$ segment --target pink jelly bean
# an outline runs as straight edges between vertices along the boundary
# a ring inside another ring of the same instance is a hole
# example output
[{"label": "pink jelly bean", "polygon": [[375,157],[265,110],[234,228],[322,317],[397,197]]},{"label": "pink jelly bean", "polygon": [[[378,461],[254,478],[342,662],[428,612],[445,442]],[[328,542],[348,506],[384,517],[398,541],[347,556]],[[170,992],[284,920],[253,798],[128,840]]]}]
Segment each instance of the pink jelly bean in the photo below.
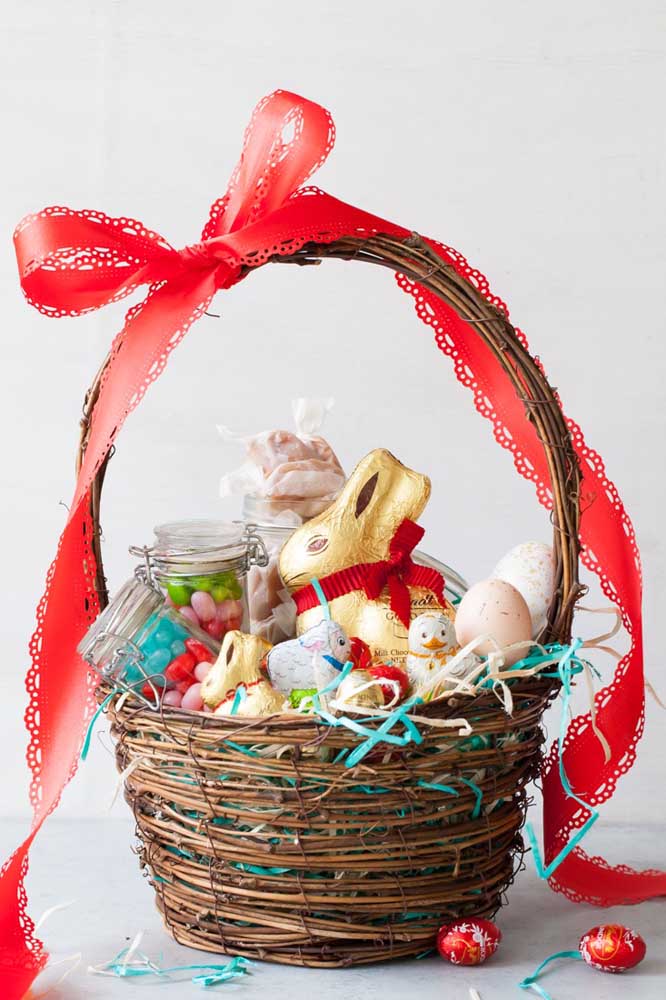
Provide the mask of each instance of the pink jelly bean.
[{"label": "pink jelly bean", "polygon": [[190,601],[192,609],[194,610],[201,622],[205,623],[213,619],[216,613],[216,604],[211,594],[204,591],[195,591],[192,595]]},{"label": "pink jelly bean", "polygon": [[189,606],[183,606],[178,609],[178,613],[188,620],[190,622],[195,625],[199,627],[200,623],[198,616],[194,609]]},{"label": "pink jelly bean", "polygon": [[213,638],[217,640],[221,640],[227,630],[225,623],[217,618],[215,618],[207,623],[204,627],[205,631]]},{"label": "pink jelly bean", "polygon": [[196,665],[194,672],[194,675],[197,681],[201,682],[205,679],[209,672],[211,668],[212,664],[208,662],[202,662]]},{"label": "pink jelly bean", "polygon": [[181,704],[184,709],[192,711],[201,711],[203,707],[203,700],[201,696],[201,683],[195,683],[189,687],[187,691],[183,694]]},{"label": "pink jelly bean", "polygon": [[225,622],[231,619],[242,617],[242,605],[240,601],[232,600],[225,600],[216,605],[215,617],[219,620]]},{"label": "pink jelly bean", "polygon": [[165,692],[162,698],[162,704],[174,707],[180,707],[182,703],[182,694],[176,689],[170,689]]}]

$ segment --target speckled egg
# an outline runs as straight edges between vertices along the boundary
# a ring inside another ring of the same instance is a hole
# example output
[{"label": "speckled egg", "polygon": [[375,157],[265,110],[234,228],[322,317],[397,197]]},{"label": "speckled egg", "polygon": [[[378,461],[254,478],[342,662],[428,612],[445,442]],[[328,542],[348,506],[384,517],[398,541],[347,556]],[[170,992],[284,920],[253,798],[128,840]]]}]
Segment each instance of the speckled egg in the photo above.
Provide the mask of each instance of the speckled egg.
[{"label": "speckled egg", "polygon": [[518,590],[524,599],[529,609],[533,627],[533,636],[537,635],[546,624],[547,616],[554,589],[555,564],[553,551],[550,546],[540,542],[526,542],[516,546],[500,559],[492,574],[493,578],[504,580]]},{"label": "speckled egg", "polygon": [[[457,642],[463,646],[482,635],[491,636],[502,648],[521,641],[529,641],[532,637],[532,623],[528,606],[519,591],[505,580],[489,579],[475,584],[466,592],[458,606],[455,622]],[[475,651],[480,655],[486,655],[497,648],[489,639],[479,645]],[[506,654],[506,664],[511,665],[527,654],[525,649]]]}]

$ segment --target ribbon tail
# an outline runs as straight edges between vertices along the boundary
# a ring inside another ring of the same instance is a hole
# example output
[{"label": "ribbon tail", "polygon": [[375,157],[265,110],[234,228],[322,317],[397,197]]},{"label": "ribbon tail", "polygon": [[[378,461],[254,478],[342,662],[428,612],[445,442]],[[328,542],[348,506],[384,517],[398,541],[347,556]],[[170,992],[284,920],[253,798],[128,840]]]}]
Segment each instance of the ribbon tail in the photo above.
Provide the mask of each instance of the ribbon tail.
[{"label": "ribbon tail", "polygon": [[435,569],[412,563],[404,577],[406,582],[409,586],[420,587],[431,591],[435,596],[442,607],[446,607],[445,585],[445,581],[442,575]]},{"label": "ribbon tail", "polygon": [[128,312],[123,329],[114,341],[100,385],[99,397],[95,406],[89,437],[75,492],[72,510],[76,510],[112,445],[128,414],[138,405],[152,381],[159,375],[170,353],[197,319],[205,312],[217,289],[215,274],[211,271],[199,271],[182,275],[163,284],[153,286],[146,299]]},{"label": "ribbon tail", "polygon": [[57,805],[64,787],[76,771],[85,727],[94,710],[94,684],[84,663],[73,650],[99,611],[93,581],[95,565],[89,542],[93,528],[89,512],[89,494],[85,494],[71,515],[61,537],[57,556],[47,576],[46,590],[38,609],[36,630],[30,643],[31,663],[26,682],[30,699],[25,719],[30,736],[27,758],[32,774],[30,797],[34,812],[31,832],[0,872],[0,980],[5,1000],[19,1000],[46,964],[49,955],[35,936],[33,922],[25,911],[26,902],[24,882],[28,866],[28,851],[44,820]]},{"label": "ribbon tail", "polygon": [[408,587],[396,573],[389,576],[389,586],[390,604],[391,608],[404,626],[408,629],[410,624],[411,612],[411,599]]},{"label": "ribbon tail", "polygon": [[139,402],[151,380],[159,373],[168,354],[207,305],[215,292],[214,275],[203,273],[156,287],[147,300],[129,313],[123,330],[115,342],[95,410],[87,451],[79,475],[70,514],[60,540],[57,556],[47,576],[46,589],[37,613],[38,624],[30,645],[32,664],[26,681],[31,700],[25,718],[31,736],[27,756],[32,772],[31,796],[34,812],[32,832],[0,873],[0,978],[6,1000],[20,1000],[46,963],[48,955],[34,934],[32,921],[25,912],[25,882],[30,844],[47,815],[57,806],[63,789],[75,773],[86,725],[94,712],[94,682],[75,648],[99,612],[94,583],[95,563],[90,544],[93,528],[90,512],[90,483],[130,410]]}]

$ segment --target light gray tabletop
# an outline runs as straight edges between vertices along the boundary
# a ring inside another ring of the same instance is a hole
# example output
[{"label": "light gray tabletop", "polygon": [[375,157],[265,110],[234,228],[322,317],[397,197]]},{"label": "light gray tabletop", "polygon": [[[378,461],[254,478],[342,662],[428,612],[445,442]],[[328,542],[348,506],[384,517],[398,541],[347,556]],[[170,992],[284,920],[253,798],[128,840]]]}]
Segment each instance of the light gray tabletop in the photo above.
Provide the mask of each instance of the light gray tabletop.
[{"label": "light gray tabletop", "polygon": [[[417,992],[420,1000],[470,1000],[474,988],[483,1000],[500,1000],[535,995],[519,991],[516,984],[552,952],[575,947],[580,935],[596,923],[615,921],[633,926],[648,942],[648,957],[637,970],[620,977],[596,972],[577,962],[557,962],[542,983],[555,1000],[577,1000],[584,996],[601,1000],[628,1000],[629,996],[650,1000],[664,997],[666,982],[666,900],[604,910],[572,904],[536,879],[528,856],[528,865],[509,892],[509,903],[496,918],[504,937],[498,953],[483,966],[471,969],[450,966],[437,957],[338,971],[297,969],[255,962],[251,974],[206,991],[191,982],[187,973],[176,982],[152,978],[122,980],[91,975],[89,967],[108,961],[132,940],[139,930],[144,932],[141,949],[164,967],[217,960],[213,957],[177,946],[163,929],[148,885],[142,877],[131,849],[134,828],[128,819],[80,820],[51,819],[43,829],[33,849],[28,884],[31,915],[35,918],[54,905],[71,901],[69,908],[53,913],[40,929],[54,962],[80,952],[81,961],[60,985],[51,986],[69,965],[54,965],[36,984],[53,1000],[91,1000],[127,997],[136,1000],[201,998],[207,995],[233,995],[242,1000],[287,996],[292,1000],[396,1000]],[[613,859],[642,867],[663,865],[666,828],[609,823],[595,835],[594,850],[606,851]],[[0,846],[4,857],[27,831],[24,823],[17,820],[0,821]]]}]

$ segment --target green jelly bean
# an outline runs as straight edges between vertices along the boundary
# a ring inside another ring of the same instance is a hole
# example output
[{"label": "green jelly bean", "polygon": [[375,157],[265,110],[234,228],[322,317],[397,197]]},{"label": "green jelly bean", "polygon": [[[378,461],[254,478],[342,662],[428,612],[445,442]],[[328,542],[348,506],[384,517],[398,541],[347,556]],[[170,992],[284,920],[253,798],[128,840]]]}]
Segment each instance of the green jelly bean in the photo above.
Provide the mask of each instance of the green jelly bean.
[{"label": "green jelly bean", "polygon": [[173,582],[169,581],[166,585],[167,592],[174,604],[179,607],[189,604],[191,595],[195,590],[182,582]]}]

